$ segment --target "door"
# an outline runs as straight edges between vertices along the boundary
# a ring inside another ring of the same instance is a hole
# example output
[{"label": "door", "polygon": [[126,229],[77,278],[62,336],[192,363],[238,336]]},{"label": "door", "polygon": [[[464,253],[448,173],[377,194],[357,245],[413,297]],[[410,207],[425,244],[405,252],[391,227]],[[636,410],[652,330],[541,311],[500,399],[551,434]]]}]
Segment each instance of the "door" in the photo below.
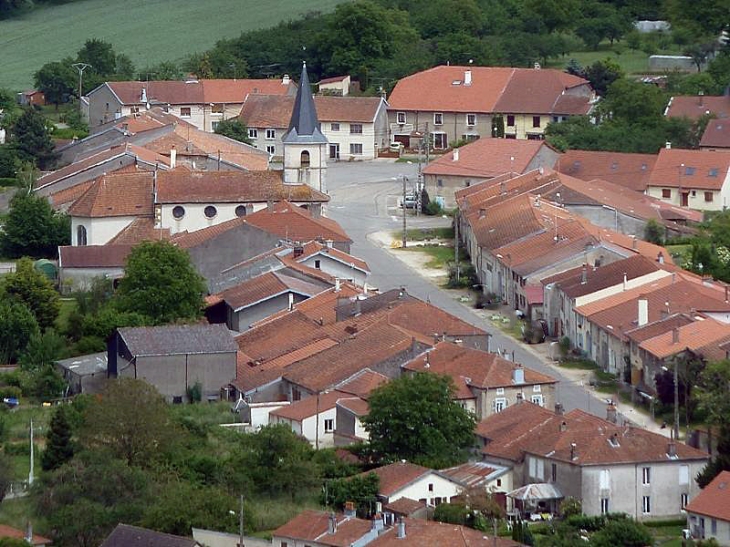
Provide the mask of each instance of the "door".
[{"label": "door", "polygon": [[330,143],[329,146],[329,159],[339,160],[340,156],[340,145],[337,143]]},{"label": "door", "polygon": [[682,192],[681,195],[681,206],[686,207],[688,207],[688,204],[689,192]]}]

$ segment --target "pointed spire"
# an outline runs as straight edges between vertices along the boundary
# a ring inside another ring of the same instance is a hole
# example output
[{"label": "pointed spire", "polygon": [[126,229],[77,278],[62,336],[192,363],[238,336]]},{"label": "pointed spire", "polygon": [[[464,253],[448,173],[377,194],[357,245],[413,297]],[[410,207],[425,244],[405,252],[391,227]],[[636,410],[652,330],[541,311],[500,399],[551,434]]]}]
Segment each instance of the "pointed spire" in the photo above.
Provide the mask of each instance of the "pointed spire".
[{"label": "pointed spire", "polygon": [[318,119],[305,62],[303,64],[300,82],[295,101],[289,126],[289,130],[282,141],[286,142],[326,142],[325,138],[320,132]]}]

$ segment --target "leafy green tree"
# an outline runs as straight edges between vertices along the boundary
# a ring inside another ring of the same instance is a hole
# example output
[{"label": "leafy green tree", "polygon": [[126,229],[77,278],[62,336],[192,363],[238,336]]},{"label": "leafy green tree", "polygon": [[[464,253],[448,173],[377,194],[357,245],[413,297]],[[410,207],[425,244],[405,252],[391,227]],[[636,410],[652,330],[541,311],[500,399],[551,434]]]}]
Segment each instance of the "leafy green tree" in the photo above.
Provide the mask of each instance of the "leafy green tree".
[{"label": "leafy green tree", "polygon": [[579,9],[579,4],[577,0],[525,0],[524,5],[534,26],[538,32],[549,34],[558,30],[570,28],[574,22],[575,16]]},{"label": "leafy green tree", "polygon": [[77,51],[77,61],[90,64],[89,72],[95,74],[102,76],[107,76],[116,73],[116,56],[112,44],[101,39],[93,38],[86,40],[83,46]]},{"label": "leafy green tree", "polygon": [[84,315],[79,318],[81,329],[80,337],[95,337],[105,342],[115,330],[122,327],[137,327],[149,325],[152,321],[148,316],[135,312],[126,312],[120,311],[110,305],[101,309],[96,313]]},{"label": "leafy green tree", "polygon": [[602,96],[606,94],[609,86],[623,76],[623,71],[618,63],[608,57],[604,61],[599,60],[590,65],[585,68],[585,77],[590,82],[591,86],[598,95]]},{"label": "leafy green tree", "polygon": [[72,65],[74,60],[68,59],[60,62],[56,61],[44,64],[34,75],[34,86],[43,92],[47,101],[57,106],[67,101],[69,96],[77,94],[77,83],[78,77]]},{"label": "leafy green tree", "polygon": [[71,438],[72,437],[71,428],[66,416],[66,411],[64,406],[58,406],[54,411],[46,439],[46,446],[41,458],[42,467],[44,471],[51,471],[56,469],[73,458],[74,450]]},{"label": "leafy green tree", "polygon": [[389,383],[372,392],[369,400],[371,412],[362,420],[370,438],[370,448],[376,460],[386,462],[404,459],[426,466],[439,468],[458,464],[466,460],[468,451],[474,444],[475,417],[453,401],[454,387],[449,377],[426,373],[404,376]]},{"label": "leafy green tree", "polygon": [[149,80],[177,80],[182,78],[183,74],[179,66],[175,63],[171,61],[164,61],[156,65],[144,67],[138,72],[138,79],[142,81]]},{"label": "leafy green tree", "polygon": [[420,9],[411,12],[414,25],[423,38],[428,39],[458,33],[462,33],[467,36],[477,36],[482,33],[484,22],[484,13],[475,0],[446,0],[442,2],[425,2]]},{"label": "leafy green tree", "polygon": [[504,138],[505,134],[505,123],[503,115],[497,114],[492,117],[492,136],[498,138]]},{"label": "leafy green tree", "polygon": [[219,122],[215,130],[216,134],[222,135],[246,144],[251,144],[252,142],[248,134],[248,128],[242,121],[236,118],[231,118],[220,122]]},{"label": "leafy green tree", "polygon": [[53,326],[60,312],[60,297],[54,288],[50,280],[40,271],[35,268],[33,262],[28,258],[22,258],[16,264],[16,271],[4,276],[0,284],[0,291],[9,298],[13,298],[26,305],[33,314],[40,328],[45,329]]},{"label": "leafy green tree", "polygon": [[55,398],[60,397],[66,384],[54,365],[57,360],[68,356],[67,341],[51,328],[42,333],[37,333],[32,335],[25,349],[19,357],[20,371],[19,376],[23,393],[43,398]]},{"label": "leafy green tree", "polygon": [[663,245],[664,236],[665,230],[663,226],[658,223],[655,219],[650,219],[647,223],[645,227],[644,234],[644,239],[649,242],[658,245]]},{"label": "leafy green tree", "polygon": [[626,547],[643,547],[654,544],[654,538],[647,528],[643,525],[631,519],[623,519],[621,520],[611,520],[606,524],[604,528],[595,533],[591,538],[590,545],[593,547],[614,547],[620,545]]},{"label": "leafy green tree", "polygon": [[[471,511],[464,504],[456,503],[445,503],[437,506],[433,515],[433,520],[440,522],[465,526]],[[514,527],[513,530],[513,540],[514,536]]]},{"label": "leafy green tree", "polygon": [[328,507],[333,507],[340,511],[343,510],[346,502],[352,502],[356,505],[358,515],[363,516],[371,514],[376,501],[379,490],[379,478],[377,474],[373,473],[362,474],[352,477],[337,479],[326,482],[325,488],[323,492],[323,504]]},{"label": "leafy green tree", "polygon": [[15,148],[20,159],[26,161],[34,161],[42,170],[51,167],[56,158],[54,147],[44,116],[32,108],[25,108],[22,113],[15,121],[12,128],[10,142]]},{"label": "leafy green tree", "polygon": [[658,125],[663,118],[663,112],[666,105],[667,99],[662,90],[655,86],[648,86],[642,83],[633,81],[627,79],[619,78],[608,87],[605,99],[600,106],[600,113],[609,116],[615,121],[622,121],[634,125]]},{"label": "leafy green tree", "polygon": [[87,410],[84,419],[85,426],[81,434],[81,444],[88,449],[106,449],[129,465],[149,466],[162,457],[164,450],[170,450],[177,433],[169,414],[169,409],[162,396],[149,384],[141,380],[126,378],[120,378],[110,382],[102,393],[101,397],[93,402]]},{"label": "leafy green tree", "polygon": [[26,305],[15,300],[7,298],[0,298],[0,363],[14,363],[27,346],[31,337],[39,332],[38,325],[33,315]]},{"label": "leafy green tree", "polygon": [[178,320],[192,320],[200,317],[203,307],[203,295],[206,289],[203,279],[192,266],[187,252],[165,241],[141,243],[133,249],[128,257],[124,277],[121,281],[114,299],[120,311],[137,313],[148,317],[156,324],[163,324]]},{"label": "leafy green tree", "polygon": [[13,480],[13,466],[9,457],[2,452],[0,452],[0,503],[2,502]]},{"label": "leafy green tree", "polygon": [[10,145],[0,145],[0,178],[15,178],[19,160],[14,148]]},{"label": "leafy green tree", "polygon": [[702,489],[719,473],[724,470],[730,470],[730,401],[727,396],[727,387],[730,383],[730,359],[708,363],[700,375],[698,384],[695,388],[699,409],[706,414],[706,421],[708,425],[713,426],[720,432],[717,446],[717,456],[709,462],[697,478],[698,483]]}]

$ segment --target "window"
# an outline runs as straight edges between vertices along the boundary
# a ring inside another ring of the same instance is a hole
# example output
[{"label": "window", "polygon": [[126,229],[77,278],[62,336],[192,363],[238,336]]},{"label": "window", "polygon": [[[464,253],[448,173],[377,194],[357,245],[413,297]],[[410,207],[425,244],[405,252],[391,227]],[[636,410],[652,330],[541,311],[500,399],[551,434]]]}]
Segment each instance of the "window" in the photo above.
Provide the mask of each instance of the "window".
[{"label": "window", "polygon": [[334,428],[334,419],[325,419],[324,422],[324,431],[325,433],[329,433],[333,432]]},{"label": "window", "polygon": [[183,400],[182,396],[173,396],[173,404],[182,404]]},{"label": "window", "polygon": [[432,141],[434,149],[446,149],[448,145],[446,133],[432,133]]},{"label": "window", "polygon": [[466,179],[464,182],[464,186],[466,187],[470,187],[471,183],[471,181],[470,179]]},{"label": "window", "polygon": [[642,470],[642,484],[645,485],[649,485],[651,481],[651,468],[649,467],[643,467]]},{"label": "window", "polygon": [[183,117],[191,117],[191,108],[189,107],[181,107],[180,112],[180,116]]},{"label": "window", "polygon": [[350,133],[353,134],[362,134],[362,124],[350,124]]},{"label": "window", "polygon": [[247,209],[245,205],[240,205],[236,207],[235,212],[236,216],[238,217],[242,217],[247,215]]},{"label": "window", "polygon": [[531,402],[539,406],[543,406],[543,399],[542,395],[533,395],[531,398]]},{"label": "window", "polygon": [[429,483],[428,486],[428,490],[429,492],[433,492],[434,491],[434,487],[433,483]]},{"label": "window", "polygon": [[686,493],[682,493],[680,497],[680,501],[681,509],[684,509],[688,503],[688,494]]},{"label": "window", "polygon": [[694,167],[689,166],[685,167],[685,173],[683,174],[690,176],[694,175],[696,170],[695,167]]},{"label": "window", "polygon": [[217,214],[217,210],[215,206],[210,205],[205,207],[204,212],[206,218],[210,219],[214,218]]},{"label": "window", "polygon": [[719,170],[716,168],[711,168],[708,173],[709,177],[717,177],[718,175]]},{"label": "window", "polygon": [[249,138],[253,139],[257,139],[258,137],[258,130],[255,128],[249,128],[248,130],[248,134]]},{"label": "window", "polygon": [[175,206],[172,211],[172,214],[175,219],[178,220],[182,219],[185,215],[185,211],[184,207],[180,206]]},{"label": "window", "polygon": [[223,114],[224,110],[224,105],[221,103],[217,103],[212,105],[211,110],[212,114],[221,115]]},{"label": "window", "polygon": [[269,129],[266,129],[266,137],[265,135],[266,140],[275,140],[276,136],[276,130],[274,129]]},{"label": "window", "polygon": [[495,412],[499,413],[500,412],[504,410],[504,409],[507,405],[506,399],[504,398],[497,398],[499,399],[495,399]]},{"label": "window", "polygon": [[666,199],[670,199],[671,197],[671,189],[667,189],[666,188],[662,189],[662,198]]},{"label": "window", "polygon": [[336,132],[340,131],[340,124],[338,123],[331,123],[330,126],[330,130],[334,132]]},{"label": "window", "polygon": [[437,179],[437,186],[439,187],[443,187],[443,179]]},{"label": "window", "polygon": [[541,392],[541,385],[538,384],[533,386],[533,392],[537,392],[537,393]]},{"label": "window", "polygon": [[396,116],[396,120],[398,124],[405,124],[406,122],[406,113],[404,112],[397,112]]},{"label": "window", "polygon": [[215,131],[219,125],[221,123],[218,121],[213,121],[211,124],[212,130]]},{"label": "window", "polygon": [[502,481],[501,479],[497,479],[497,486],[500,487],[502,486]]},{"label": "window", "polygon": [[643,496],[642,501],[642,512],[645,514],[649,514],[651,511],[651,501],[650,496]]},{"label": "window", "polygon": [[553,463],[551,465],[551,478],[552,482],[556,482],[557,480],[557,464]]},{"label": "window", "polygon": [[467,114],[466,117],[466,122],[467,126],[475,126],[476,124],[476,114]]},{"label": "window", "polygon": [[363,151],[363,145],[360,143],[351,143],[350,146],[350,154],[353,155],[362,155]]},{"label": "window", "polygon": [[717,523],[716,519],[711,519],[711,535],[716,536],[717,534]]},{"label": "window", "polygon": [[496,390],[496,394],[499,395],[504,395],[505,391],[505,389],[503,388],[497,388]]},{"label": "window", "polygon": [[80,246],[85,246],[88,244],[87,241],[87,231],[85,227],[86,226],[80,225],[77,228],[77,245]]},{"label": "window", "polygon": [[308,151],[303,151],[301,154],[300,159],[300,163],[301,167],[306,168],[310,167],[310,155]]},{"label": "window", "polygon": [[714,193],[711,191],[705,191],[704,194],[704,201],[707,202],[713,202],[714,198]]},{"label": "window", "polygon": [[541,125],[541,117],[539,116],[533,116],[532,123],[532,127],[535,128],[539,128]]},{"label": "window", "polygon": [[599,482],[599,486],[601,490],[610,490],[610,469],[604,469],[600,471]]},{"label": "window", "polygon": [[507,127],[515,127],[515,116],[513,115],[508,115],[507,118]]},{"label": "window", "polygon": [[321,261],[317,259],[317,260],[314,261],[315,268],[317,269],[321,269]]},{"label": "window", "polygon": [[130,113],[134,114],[135,113],[139,113],[140,110],[138,106],[134,106],[130,107]]},{"label": "window", "polygon": [[286,541],[282,541],[280,544],[280,547],[288,547],[288,543]]},{"label": "window", "polygon": [[689,483],[689,466],[687,465],[681,465],[679,469],[679,477],[678,481],[680,485],[688,485]]},{"label": "window", "polygon": [[609,498],[601,498],[601,514],[605,514],[609,513]]},{"label": "window", "polygon": [[434,125],[443,125],[443,114],[441,113],[434,113]]},{"label": "window", "polygon": [[266,147],[266,151],[270,156],[274,156],[276,152],[276,150],[275,145],[267,145]]}]

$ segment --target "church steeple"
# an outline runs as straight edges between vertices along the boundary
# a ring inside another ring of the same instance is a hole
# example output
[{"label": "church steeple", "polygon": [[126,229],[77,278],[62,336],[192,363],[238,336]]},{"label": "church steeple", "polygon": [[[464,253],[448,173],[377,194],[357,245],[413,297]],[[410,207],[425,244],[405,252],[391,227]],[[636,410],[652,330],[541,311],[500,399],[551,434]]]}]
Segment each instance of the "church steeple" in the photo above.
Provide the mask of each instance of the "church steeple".
[{"label": "church steeple", "polygon": [[303,64],[299,87],[297,93],[287,134],[283,138],[284,143],[325,143],[328,141],[321,132],[319,128],[319,124],[305,62]]},{"label": "church steeple", "polygon": [[295,100],[288,131],[282,138],[284,162],[284,182],[290,184],[307,184],[319,191],[326,193],[325,175],[327,166],[326,161],[329,143],[326,137],[321,133],[314,100],[312,94],[305,62],[303,65],[299,86]]}]

